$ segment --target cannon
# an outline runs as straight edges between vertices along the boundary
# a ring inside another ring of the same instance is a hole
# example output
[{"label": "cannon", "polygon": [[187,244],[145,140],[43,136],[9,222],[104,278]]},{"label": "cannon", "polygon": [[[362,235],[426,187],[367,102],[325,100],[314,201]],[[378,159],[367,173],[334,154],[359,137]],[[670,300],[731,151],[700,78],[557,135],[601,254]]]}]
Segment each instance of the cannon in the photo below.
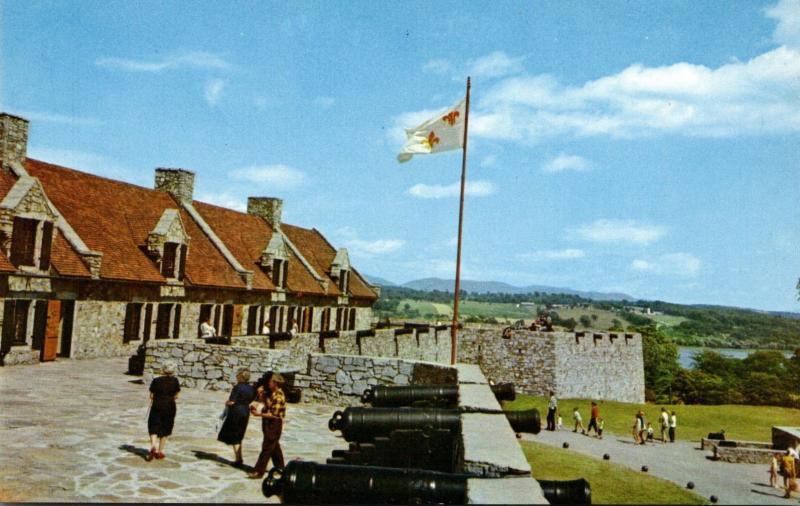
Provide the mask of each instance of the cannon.
[{"label": "cannon", "polygon": [[[293,387],[296,372],[294,371],[279,372],[284,378],[285,382],[283,389],[287,403],[298,403],[301,401],[302,391],[299,387]],[[273,371],[267,371],[252,385],[256,387],[263,386],[266,388],[272,376]]]},{"label": "cannon", "polygon": [[422,469],[446,472],[454,472],[458,465],[461,439],[446,429],[430,430],[394,430],[386,437],[375,437],[371,443],[351,442],[349,450],[332,450],[331,458],[327,459],[327,464],[343,464]]},{"label": "cannon", "polygon": [[272,468],[262,483],[262,492],[265,497],[279,496],[283,504],[467,504],[467,475],[443,473],[423,470],[324,464],[294,460],[284,468]]},{"label": "cannon", "polygon": [[[328,426],[331,431],[340,430],[346,441],[369,442],[376,436],[385,436],[395,430],[402,429],[445,429],[454,434],[461,433],[460,411],[456,409],[430,408],[421,409],[407,408],[377,408],[349,407],[342,411],[336,411],[329,421]],[[536,434],[541,431],[541,423],[539,413],[536,409],[522,411],[508,411],[504,412],[515,432],[527,432]]]},{"label": "cannon", "polygon": [[[377,386],[365,390],[361,398],[362,402],[370,404],[374,407],[393,407],[412,406],[416,404],[425,404],[433,406],[455,406],[458,401],[458,385],[448,384],[435,384],[433,385],[382,386]],[[510,401],[515,399],[515,391],[513,383],[502,383],[489,386],[498,401]]]},{"label": "cannon", "polygon": [[544,495],[550,504],[580,504],[591,505],[591,488],[588,480],[582,479],[560,481],[544,480],[538,480]]}]

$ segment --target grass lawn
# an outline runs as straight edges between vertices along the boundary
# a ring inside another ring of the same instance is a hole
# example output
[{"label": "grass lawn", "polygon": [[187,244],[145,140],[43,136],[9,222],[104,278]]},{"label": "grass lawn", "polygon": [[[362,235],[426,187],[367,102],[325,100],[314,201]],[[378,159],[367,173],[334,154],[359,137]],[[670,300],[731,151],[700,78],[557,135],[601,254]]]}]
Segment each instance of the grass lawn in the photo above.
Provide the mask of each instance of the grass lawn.
[{"label": "grass lawn", "polygon": [[[709,433],[725,429],[727,439],[766,441],[771,441],[771,426],[776,425],[796,426],[800,421],[800,409],[765,406],[721,405],[716,406],[694,405],[664,405],[670,412],[675,409],[678,423],[676,434],[677,439],[697,441]],[[662,405],[625,403],[610,401],[599,401],[600,414],[605,420],[605,429],[618,435],[630,435],[636,411],[640,409],[644,410],[646,419],[652,422],[658,436],[659,432],[657,421]],[[589,424],[590,400],[582,399],[559,399],[559,406],[565,427],[571,428],[573,407],[579,407],[585,424]],[[538,409],[544,421],[547,410],[547,400],[543,397],[518,394],[516,401],[503,403],[506,409],[529,409],[534,407]]]},{"label": "grass lawn", "polygon": [[572,480],[585,477],[592,487],[592,504],[709,504],[705,499],[668,481],[646,474],[631,470],[621,465],[585,456],[565,450],[538,443],[525,441],[520,443],[533,471],[533,478],[545,480]]}]

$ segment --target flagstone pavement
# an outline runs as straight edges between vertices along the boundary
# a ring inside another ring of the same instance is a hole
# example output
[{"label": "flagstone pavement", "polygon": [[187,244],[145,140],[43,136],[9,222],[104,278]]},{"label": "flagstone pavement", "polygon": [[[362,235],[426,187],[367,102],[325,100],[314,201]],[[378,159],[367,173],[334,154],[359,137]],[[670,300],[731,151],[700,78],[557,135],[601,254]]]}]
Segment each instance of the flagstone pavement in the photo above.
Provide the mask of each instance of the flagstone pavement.
[{"label": "flagstone pavement", "polygon": [[[166,459],[146,462],[144,456],[149,448],[146,426],[148,390],[138,377],[125,375],[127,358],[108,358],[83,360],[64,360],[27,366],[0,367],[0,502],[19,501],[48,502],[279,502],[275,496],[267,500],[261,493],[261,480],[248,479],[244,470],[232,467],[233,453],[230,447],[216,440],[218,417],[224,407],[228,392],[185,389],[179,395],[175,428],[165,450]],[[323,463],[333,449],[348,447],[343,439],[327,429],[327,422],[336,407],[317,404],[289,404],[286,423],[281,442],[286,460],[300,458]],[[245,463],[253,466],[259,453],[261,440],[260,419],[252,418],[242,447]]]}]

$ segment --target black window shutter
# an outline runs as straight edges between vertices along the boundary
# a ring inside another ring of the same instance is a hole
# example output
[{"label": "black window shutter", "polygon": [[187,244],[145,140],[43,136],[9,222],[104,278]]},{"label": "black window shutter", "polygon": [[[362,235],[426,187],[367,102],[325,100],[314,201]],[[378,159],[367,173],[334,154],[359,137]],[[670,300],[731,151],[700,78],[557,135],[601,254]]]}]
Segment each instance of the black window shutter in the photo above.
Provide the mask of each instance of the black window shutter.
[{"label": "black window shutter", "polygon": [[180,304],[176,304],[175,308],[174,321],[173,333],[172,338],[174,339],[178,339],[180,335],[180,326],[181,310],[182,306]]},{"label": "black window shutter", "polygon": [[11,347],[12,342],[14,341],[15,319],[15,300],[11,299],[6,299],[4,302],[3,322],[2,333],[2,344],[0,347],[0,352],[7,352]]},{"label": "black window shutter", "polygon": [[183,280],[185,276],[186,263],[187,255],[187,245],[180,245],[180,259],[178,276],[178,280]]},{"label": "black window shutter", "polygon": [[152,313],[152,309],[153,305],[149,302],[145,307],[145,319],[143,335],[143,340],[148,341],[151,335]]},{"label": "black window shutter", "polygon": [[53,239],[53,222],[43,222],[43,232],[39,268],[45,271],[49,270],[50,265],[52,241]]}]

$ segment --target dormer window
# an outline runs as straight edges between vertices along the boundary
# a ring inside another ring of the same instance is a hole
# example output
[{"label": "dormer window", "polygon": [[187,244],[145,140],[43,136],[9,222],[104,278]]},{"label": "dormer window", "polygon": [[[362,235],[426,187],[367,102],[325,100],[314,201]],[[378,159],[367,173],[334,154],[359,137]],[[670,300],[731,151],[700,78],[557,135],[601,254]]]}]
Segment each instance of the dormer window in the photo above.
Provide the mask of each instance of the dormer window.
[{"label": "dormer window", "polygon": [[285,288],[288,274],[288,261],[284,259],[274,258],[272,265],[272,280],[274,284],[277,288]]},{"label": "dormer window", "polygon": [[14,217],[11,246],[11,261],[16,265],[34,267],[44,271],[49,269],[50,263],[53,228],[53,222],[20,217]]},{"label": "dormer window", "polygon": [[350,270],[342,270],[340,272],[338,281],[337,285],[339,289],[342,293],[347,293],[349,284]]},{"label": "dormer window", "polygon": [[183,280],[185,273],[185,267],[187,252],[187,246],[184,244],[180,244],[172,242],[166,242],[163,247],[164,248],[161,263],[161,275],[167,278],[176,278],[179,282]]}]

